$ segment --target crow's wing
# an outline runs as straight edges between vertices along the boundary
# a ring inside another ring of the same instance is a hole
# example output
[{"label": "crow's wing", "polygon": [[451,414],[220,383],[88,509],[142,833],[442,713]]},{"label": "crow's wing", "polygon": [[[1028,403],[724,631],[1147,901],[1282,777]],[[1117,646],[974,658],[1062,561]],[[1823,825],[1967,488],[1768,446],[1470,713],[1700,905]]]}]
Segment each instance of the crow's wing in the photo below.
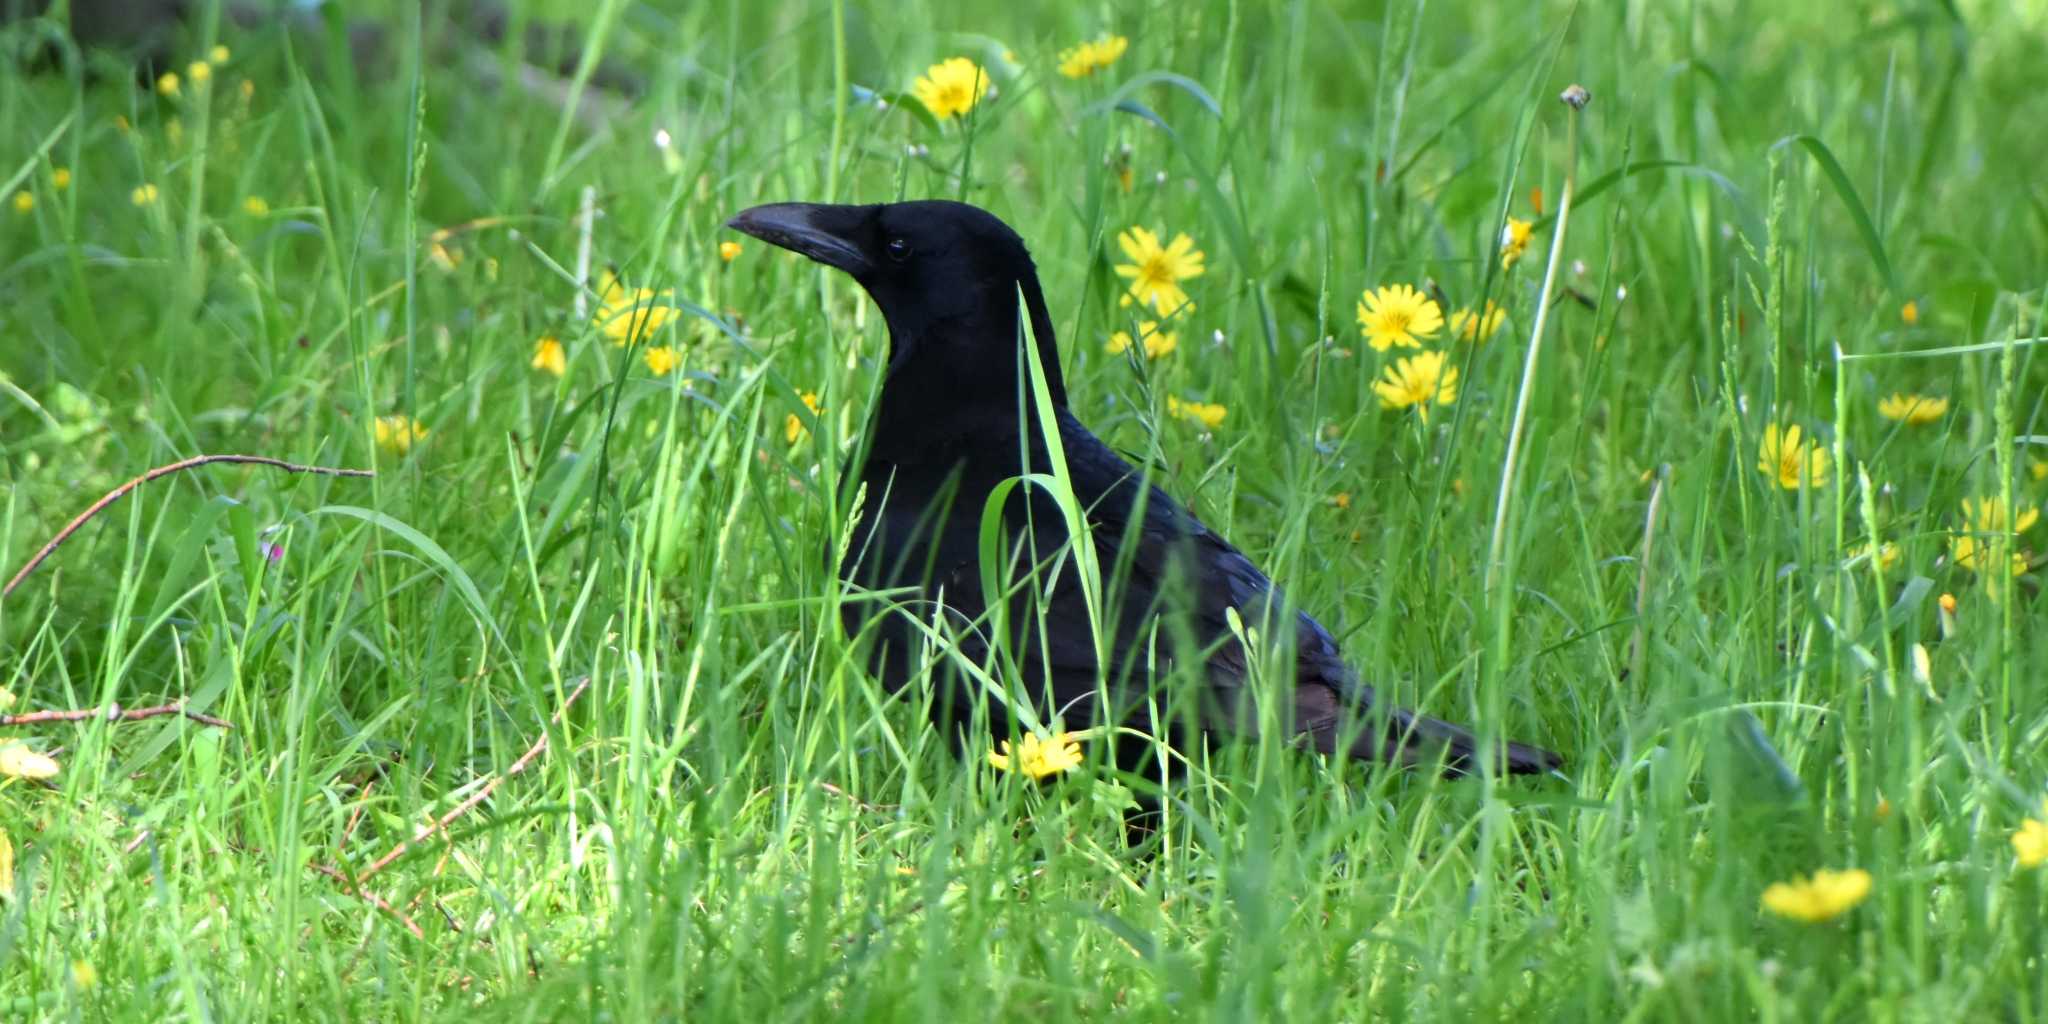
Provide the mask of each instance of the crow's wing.
[{"label": "crow's wing", "polygon": [[[1306,612],[1289,612],[1283,593],[1254,563],[1158,488],[1145,484],[1141,474],[1069,415],[1062,414],[1061,440],[1076,494],[1088,509],[1106,577],[1115,575],[1118,558],[1128,563],[1123,606],[1149,616],[1183,614],[1195,639],[1207,653],[1204,667],[1209,693],[1200,718],[1209,729],[1255,735],[1259,719],[1248,686],[1247,654],[1229,624],[1232,609],[1244,627],[1270,630],[1269,620],[1290,625],[1295,652],[1294,685],[1279,709],[1282,727],[1305,738],[1321,752],[1405,763],[1432,762],[1440,756],[1454,769],[1468,768],[1478,742],[1468,729],[1393,706],[1376,707],[1376,694],[1346,663],[1334,638]],[[1547,771],[1562,763],[1557,755],[1518,743],[1504,744],[1502,767],[1513,772]],[[1144,666],[1127,664],[1145,650],[1119,636],[1117,672],[1142,680]],[[1150,633],[1140,621],[1136,630],[1125,627],[1120,632]],[[1085,618],[1077,632],[1086,637]]]}]

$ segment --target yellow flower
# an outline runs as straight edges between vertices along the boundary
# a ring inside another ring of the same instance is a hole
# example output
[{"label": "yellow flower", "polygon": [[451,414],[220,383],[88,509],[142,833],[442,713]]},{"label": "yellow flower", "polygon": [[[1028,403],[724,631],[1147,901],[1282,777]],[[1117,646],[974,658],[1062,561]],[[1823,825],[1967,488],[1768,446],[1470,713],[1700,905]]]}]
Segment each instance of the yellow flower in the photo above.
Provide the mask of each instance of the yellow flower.
[{"label": "yellow flower", "polygon": [[629,292],[609,269],[600,278],[598,307],[593,319],[615,346],[622,347],[639,338],[650,335],[681,315],[681,310],[655,300],[672,293],[643,288]]},{"label": "yellow flower", "polygon": [[98,979],[97,971],[91,963],[82,959],[74,959],[70,966],[73,982],[77,989],[82,990],[93,987]]},{"label": "yellow flower", "polygon": [[1501,246],[1502,266],[1504,270],[1513,266],[1523,255],[1529,243],[1533,230],[1533,222],[1510,216],[1502,233]]},{"label": "yellow flower", "polygon": [[991,750],[988,755],[989,762],[996,769],[1007,772],[1020,772],[1036,780],[1066,772],[1082,764],[1083,760],[1080,744],[1070,732],[1059,732],[1044,740],[1035,733],[1025,732],[1013,754],[1010,740],[1001,741],[999,750]]},{"label": "yellow flower", "polygon": [[[2020,868],[2034,868],[2048,862],[2048,822],[2028,817],[2010,837]],[[2044,800],[2041,814],[2048,819],[2048,800]]]},{"label": "yellow flower", "polygon": [[1146,228],[1134,226],[1118,235],[1119,248],[1132,263],[1115,265],[1114,270],[1119,276],[1130,279],[1128,296],[1162,314],[1172,314],[1188,304],[1188,296],[1179,283],[1205,273],[1203,252],[1194,248],[1193,240],[1185,233],[1178,234],[1163,248],[1157,236]]},{"label": "yellow flower", "polygon": [[428,250],[429,262],[445,272],[452,272],[458,269],[466,257],[460,248],[447,245],[446,241],[450,236],[446,229],[436,231],[429,237]]},{"label": "yellow flower", "polygon": [[1900,393],[1896,392],[1880,401],[1878,409],[1881,415],[1890,420],[1903,422],[1910,425],[1919,425],[1935,421],[1945,414],[1949,407],[1949,400],[1944,397]]},{"label": "yellow flower", "polygon": [[1908,326],[1913,326],[1917,324],[1919,319],[1919,313],[1917,302],[1909,300],[1901,307],[1900,314],[1901,320]]},{"label": "yellow flower", "polygon": [[989,82],[986,72],[970,59],[963,57],[954,57],[933,65],[912,84],[913,95],[936,117],[941,119],[966,115],[988,92]]},{"label": "yellow flower", "polygon": [[1961,504],[1965,530],[1952,533],[1950,539],[1951,554],[1957,564],[1968,570],[1982,573],[1987,566],[2006,560],[2000,556],[2008,552],[2013,576],[2025,573],[2027,566],[2026,555],[2014,549],[2014,537],[2034,526],[2040,516],[2038,508],[2028,507],[2021,510],[2015,519],[2008,507],[1993,496],[1976,499],[1963,499]]},{"label": "yellow flower", "polygon": [[1939,596],[1937,603],[1942,614],[1953,616],[1957,609],[1957,599],[1950,593],[1944,593]]},{"label": "yellow flower", "polygon": [[[807,431],[803,418],[793,413],[788,415],[785,424],[786,443],[795,444]],[[800,397],[802,402],[814,415],[821,411],[819,397],[816,392],[806,391]]]},{"label": "yellow flower", "polygon": [[270,209],[266,200],[260,196],[252,195],[244,199],[242,205],[243,211],[250,216],[259,217],[266,216]]},{"label": "yellow flower", "polygon": [[238,90],[241,98],[244,103],[252,99],[255,92],[255,85],[252,79],[246,78],[242,78],[239,83]]},{"label": "yellow flower", "polygon": [[180,78],[175,72],[166,72],[157,79],[156,88],[159,94],[168,97],[177,97],[180,93]]},{"label": "yellow flower", "polygon": [[[1140,321],[1138,327],[1140,336],[1143,340],[1144,351],[1148,359],[1156,359],[1172,353],[1177,347],[1177,333],[1160,331],[1155,321]],[[1132,339],[1126,331],[1117,331],[1112,334],[1105,348],[1110,354],[1121,354],[1132,346]]]},{"label": "yellow flower", "polygon": [[718,254],[722,261],[729,263],[738,257],[742,250],[741,244],[735,241],[724,241],[718,245]]},{"label": "yellow flower", "polygon": [[1340,492],[1328,498],[1328,503],[1332,506],[1340,510],[1348,510],[1352,502],[1352,495],[1348,492]]},{"label": "yellow flower", "polygon": [[214,45],[209,52],[209,60],[216,65],[224,65],[229,61],[231,54],[229,48],[224,45]]},{"label": "yellow flower", "polygon": [[2048,460],[2029,457],[2029,473],[2033,480],[2038,481],[2048,480]]},{"label": "yellow flower", "polygon": [[60,767],[55,760],[26,746],[18,741],[10,741],[0,746],[0,775],[11,777],[37,780],[50,778],[59,773]]},{"label": "yellow flower", "polygon": [[13,198],[12,203],[14,210],[20,214],[27,214],[32,212],[35,206],[35,198],[32,193],[25,189],[17,192]]},{"label": "yellow flower", "polygon": [[1482,314],[1476,314],[1468,309],[1460,309],[1452,313],[1449,319],[1449,328],[1459,339],[1470,342],[1485,342],[1498,332],[1504,320],[1505,310],[1491,300],[1486,300]]},{"label": "yellow flower", "polygon": [[559,378],[566,373],[566,357],[564,348],[560,341],[552,334],[546,334],[537,340],[530,364],[533,369],[542,370]]},{"label": "yellow flower", "polygon": [[1196,401],[1183,401],[1176,397],[1170,396],[1166,399],[1168,415],[1200,424],[1212,430],[1220,426],[1227,415],[1228,409],[1220,403],[1204,403]]},{"label": "yellow flower", "polygon": [[1869,893],[1872,881],[1869,873],[1862,869],[1833,870],[1823,869],[1815,872],[1811,878],[1795,877],[1792,881],[1771,884],[1762,895],[1762,907],[1777,915],[1806,923],[1821,923],[1840,916],[1863,901]]},{"label": "yellow flower", "polygon": [[1097,40],[1083,43],[1060,52],[1058,70],[1064,76],[1076,79],[1088,76],[1099,70],[1106,68],[1123,55],[1128,46],[1128,39],[1120,35],[1107,35]]},{"label": "yellow flower", "polygon": [[644,359],[650,371],[656,376],[665,376],[674,370],[681,362],[680,355],[673,346],[651,346],[644,352]]},{"label": "yellow flower", "polygon": [[1409,285],[1394,285],[1365,292],[1356,307],[1356,317],[1363,335],[1374,350],[1382,352],[1394,346],[1421,347],[1421,339],[1429,337],[1443,327],[1441,309],[1434,300]]},{"label": "yellow flower", "polygon": [[210,64],[205,61],[194,61],[188,65],[187,76],[195,86],[202,86],[210,80],[212,69]]},{"label": "yellow flower", "polygon": [[[1890,572],[1900,560],[1901,551],[1894,542],[1886,541],[1879,546],[1875,561],[1883,571]],[[1851,548],[1849,554],[1852,559],[1862,558],[1870,554],[1870,547],[1867,543],[1857,545]]]},{"label": "yellow flower", "polygon": [[1374,382],[1373,389],[1380,398],[1382,409],[1415,407],[1424,423],[1428,421],[1431,403],[1449,405],[1456,401],[1458,368],[1446,366],[1443,353],[1425,350],[1412,357],[1399,359],[1394,366],[1385,369],[1381,380]]},{"label": "yellow flower", "polygon": [[1830,464],[1829,453],[1816,442],[1802,439],[1801,427],[1794,425],[1781,428],[1772,423],[1765,428],[1760,449],[1758,469],[1786,490],[1798,490],[1803,482],[1814,489],[1826,486]]},{"label": "yellow flower", "polygon": [[72,175],[69,168],[60,166],[53,169],[51,176],[52,185],[54,190],[61,191],[67,188],[71,182]]},{"label": "yellow flower", "polygon": [[135,206],[144,207],[154,204],[158,198],[158,190],[156,185],[146,183],[131,190],[131,201]]},{"label": "yellow flower", "polygon": [[394,454],[404,454],[417,442],[425,439],[430,431],[419,421],[402,414],[377,417],[373,424],[373,439],[376,446]]}]

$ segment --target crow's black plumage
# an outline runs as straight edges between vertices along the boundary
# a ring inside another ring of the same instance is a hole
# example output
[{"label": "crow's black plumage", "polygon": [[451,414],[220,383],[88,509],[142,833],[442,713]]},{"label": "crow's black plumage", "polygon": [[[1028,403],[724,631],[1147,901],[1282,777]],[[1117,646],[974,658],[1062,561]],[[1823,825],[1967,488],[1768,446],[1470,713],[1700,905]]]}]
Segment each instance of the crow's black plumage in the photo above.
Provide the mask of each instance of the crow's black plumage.
[{"label": "crow's black plumage", "polygon": [[[1136,724],[1145,712],[1162,709],[1167,727],[1242,735],[1277,726],[1326,753],[1463,770],[1474,768],[1478,741],[1466,728],[1398,708],[1376,706],[1374,692],[1348,667],[1330,633],[1304,613],[1284,613],[1279,590],[1258,568],[1094,436],[1068,411],[1052,326],[1031,259],[1020,237],[994,215],[965,203],[924,201],[862,206],[787,203],[753,207],[732,218],[728,226],[847,272],[873,297],[888,325],[890,349],[878,406],[872,413],[860,475],[866,493],[840,576],[859,587],[912,594],[896,603],[859,599],[843,607],[848,633],[873,636],[876,671],[892,690],[913,678],[920,648],[951,646],[935,674],[950,682],[940,705],[959,723],[984,703],[997,730],[1010,726],[1002,707],[970,673],[945,667],[950,657],[986,665],[998,641],[1022,672],[1021,686],[1072,725],[1081,719]],[[1074,495],[1085,509],[1103,578],[1111,582],[1102,664],[1060,510],[1043,489],[1018,484],[1001,506],[1003,571],[983,575],[982,518],[990,493],[1024,472],[1045,473],[1052,467],[1021,344],[1020,295],[1037,351]],[[1234,608],[1241,627],[1285,622],[1295,652],[1294,679],[1262,705],[1252,692],[1246,652],[1230,622]],[[1529,774],[1559,767],[1559,755],[1517,742],[1498,746],[1498,769]],[[1190,660],[1200,662],[1200,707],[1171,706],[1173,688],[1154,685]],[[1036,582],[998,595],[992,610],[984,580],[1026,577],[1037,566]]]}]

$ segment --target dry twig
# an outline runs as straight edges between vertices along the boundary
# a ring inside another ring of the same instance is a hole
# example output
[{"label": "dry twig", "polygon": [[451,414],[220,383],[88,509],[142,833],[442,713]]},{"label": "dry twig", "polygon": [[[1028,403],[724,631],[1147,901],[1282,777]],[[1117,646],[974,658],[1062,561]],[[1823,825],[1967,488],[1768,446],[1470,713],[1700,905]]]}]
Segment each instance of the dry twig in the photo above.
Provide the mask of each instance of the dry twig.
[{"label": "dry twig", "polygon": [[235,727],[227,720],[188,709],[180,702],[142,708],[123,708],[115,702],[102,709],[47,710],[10,715],[0,715],[0,727],[36,724],[50,722],[73,722],[103,718],[108,721],[135,721],[167,716],[181,716],[208,726],[231,730]]},{"label": "dry twig", "polygon": [[360,880],[353,880],[337,869],[316,862],[308,861],[307,868],[341,883],[350,894],[360,897],[398,920],[416,938],[424,940],[424,932],[416,922],[382,897],[361,887]]},{"label": "dry twig", "polygon": [[[525,770],[548,746],[547,734],[544,729],[531,747],[507,769],[430,825],[422,827],[411,839],[403,841],[360,873],[359,880],[369,880],[416,847],[419,843],[447,828],[449,824],[485,800],[505,780]],[[590,685],[590,678],[586,676],[577,681],[551,719],[551,723],[559,722],[565,713]]]},{"label": "dry twig", "polygon": [[15,573],[0,591],[0,599],[10,595],[25,578],[88,521],[109,505],[142,484],[179,471],[213,463],[251,464],[269,466],[291,472],[350,477],[372,477],[376,474],[371,470],[326,467],[298,464],[261,456],[219,454],[197,456],[152,469],[111,490],[65,526]]}]

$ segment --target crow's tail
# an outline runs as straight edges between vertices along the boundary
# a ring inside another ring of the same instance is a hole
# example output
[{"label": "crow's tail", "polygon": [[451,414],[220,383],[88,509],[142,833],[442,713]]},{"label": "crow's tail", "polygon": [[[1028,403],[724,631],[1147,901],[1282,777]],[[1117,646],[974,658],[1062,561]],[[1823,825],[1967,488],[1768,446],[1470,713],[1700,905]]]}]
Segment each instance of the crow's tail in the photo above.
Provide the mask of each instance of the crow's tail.
[{"label": "crow's tail", "polygon": [[[1473,732],[1463,726],[1396,708],[1389,714],[1385,732],[1368,731],[1353,742],[1347,752],[1353,757],[1429,767],[1441,760],[1447,775],[1458,776],[1479,772],[1480,742]],[[1536,746],[1505,740],[1494,745],[1494,770],[1511,774],[1540,774],[1558,770],[1565,763],[1562,755]]]}]

